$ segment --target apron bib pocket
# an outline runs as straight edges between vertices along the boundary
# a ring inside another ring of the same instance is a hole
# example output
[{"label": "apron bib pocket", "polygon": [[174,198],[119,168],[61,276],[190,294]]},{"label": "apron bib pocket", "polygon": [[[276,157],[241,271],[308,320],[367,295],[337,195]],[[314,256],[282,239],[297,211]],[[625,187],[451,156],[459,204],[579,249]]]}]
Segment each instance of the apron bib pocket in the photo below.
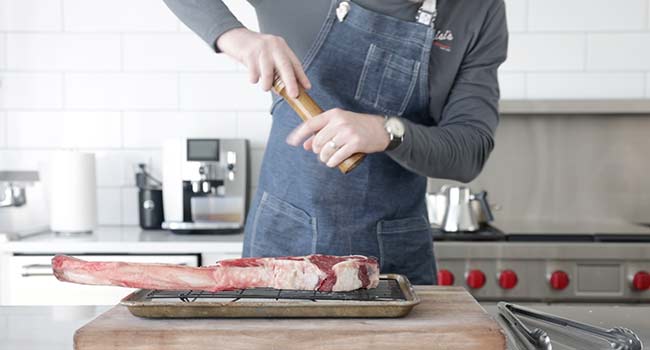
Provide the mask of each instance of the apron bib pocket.
[{"label": "apron bib pocket", "polygon": [[433,245],[432,234],[427,220],[423,217],[411,217],[394,220],[384,220],[377,223],[377,232],[380,254],[380,265],[382,273],[396,273],[406,275],[413,284],[434,284],[435,263],[433,255]]},{"label": "apron bib pocket", "polygon": [[401,116],[405,110],[413,93],[420,67],[420,62],[405,58],[397,54],[381,48],[375,44],[371,44],[366,57],[355,95],[356,100],[375,109],[381,113],[393,116]]},{"label": "apron bib pocket", "polygon": [[317,237],[316,220],[303,210],[298,208],[291,204],[264,191],[253,220],[251,256],[300,256],[314,253]]}]

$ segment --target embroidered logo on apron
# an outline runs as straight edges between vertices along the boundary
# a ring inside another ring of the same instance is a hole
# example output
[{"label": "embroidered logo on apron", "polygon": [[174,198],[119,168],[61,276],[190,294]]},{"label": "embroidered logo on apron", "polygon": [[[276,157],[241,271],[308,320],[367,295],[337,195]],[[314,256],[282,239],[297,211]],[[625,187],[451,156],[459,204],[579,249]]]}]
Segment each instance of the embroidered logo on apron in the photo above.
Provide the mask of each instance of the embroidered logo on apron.
[{"label": "embroidered logo on apron", "polygon": [[[452,31],[450,30],[438,30],[434,38],[434,45],[443,50],[449,52],[451,51],[451,46],[449,42],[453,41],[454,37]],[[443,41],[445,41],[448,43],[443,43]]]}]

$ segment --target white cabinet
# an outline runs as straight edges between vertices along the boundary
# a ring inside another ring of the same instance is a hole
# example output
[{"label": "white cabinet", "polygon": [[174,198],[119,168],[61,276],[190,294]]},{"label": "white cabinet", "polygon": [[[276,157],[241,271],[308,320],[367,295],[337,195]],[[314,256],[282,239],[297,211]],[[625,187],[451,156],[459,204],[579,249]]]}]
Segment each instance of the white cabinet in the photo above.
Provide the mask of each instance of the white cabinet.
[{"label": "white cabinet", "polygon": [[218,252],[204,253],[202,255],[202,265],[205,266],[213,265],[217,262],[222,260],[233,259],[241,258],[242,254],[241,249],[232,249],[228,250],[223,250]]},{"label": "white cabinet", "polygon": [[[1,301],[3,305],[110,305],[115,304],[134,290],[121,287],[99,286],[91,286],[60,282],[52,275],[51,264],[52,255],[16,255],[7,257],[8,266],[4,270],[6,274],[0,283],[5,284],[2,289],[3,293]],[[179,264],[190,266],[199,266],[199,254],[195,255],[84,255],[76,256],[82,259],[92,261],[112,261],[158,263]]]}]

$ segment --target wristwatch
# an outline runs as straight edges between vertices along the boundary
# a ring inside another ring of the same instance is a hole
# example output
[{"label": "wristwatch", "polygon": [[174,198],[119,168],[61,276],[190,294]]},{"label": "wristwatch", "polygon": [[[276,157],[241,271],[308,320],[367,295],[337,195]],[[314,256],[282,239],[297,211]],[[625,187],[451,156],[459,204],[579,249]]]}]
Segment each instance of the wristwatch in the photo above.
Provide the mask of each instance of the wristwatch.
[{"label": "wristwatch", "polygon": [[390,137],[390,141],[386,149],[386,151],[392,150],[398,147],[402,143],[404,138],[405,128],[404,124],[399,117],[393,117],[385,116],[384,127]]}]

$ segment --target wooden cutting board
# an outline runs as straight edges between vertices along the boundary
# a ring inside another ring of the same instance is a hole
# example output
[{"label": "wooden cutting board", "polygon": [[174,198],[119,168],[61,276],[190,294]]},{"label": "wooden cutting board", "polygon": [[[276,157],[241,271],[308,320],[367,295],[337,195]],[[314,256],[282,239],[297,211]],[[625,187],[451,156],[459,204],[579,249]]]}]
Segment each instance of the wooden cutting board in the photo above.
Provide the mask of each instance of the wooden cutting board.
[{"label": "wooden cutting board", "polygon": [[75,350],[137,349],[142,350],[181,349],[185,350],[204,349],[315,349],[322,350],[357,349],[388,350],[411,349],[506,349],[505,335],[499,326],[467,291],[460,287],[419,286],[414,289],[422,301],[406,317],[395,319],[174,319],[156,320],[139,318],[131,315],[126,307],[116,306],[76,331],[74,338]]}]

